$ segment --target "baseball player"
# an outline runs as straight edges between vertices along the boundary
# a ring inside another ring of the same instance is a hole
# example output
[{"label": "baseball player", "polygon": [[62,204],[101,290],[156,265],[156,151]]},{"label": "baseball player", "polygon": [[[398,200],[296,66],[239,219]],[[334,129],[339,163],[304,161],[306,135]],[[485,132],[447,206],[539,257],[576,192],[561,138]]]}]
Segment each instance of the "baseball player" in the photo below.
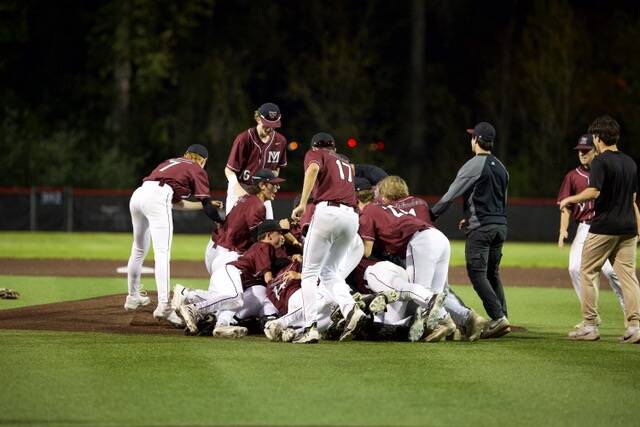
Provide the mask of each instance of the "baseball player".
[{"label": "baseball player", "polygon": [[[580,301],[581,299],[580,273],[582,249],[590,227],[591,220],[594,216],[594,200],[574,204],[562,209],[560,213],[560,225],[558,245],[561,249],[568,236],[568,228],[570,216],[578,223],[577,231],[571,246],[569,257],[569,274],[575,291]],[[590,166],[596,154],[595,146],[593,142],[593,136],[588,133],[579,138],[578,143],[574,148],[578,153],[580,166],[568,172],[563,181],[558,196],[558,203],[565,198],[580,193],[590,186]],[[602,268],[602,272],[606,277],[624,311],[623,297],[620,283],[611,264],[607,259]],[[582,325],[578,324],[578,328]]]},{"label": "baseball player", "polygon": [[[234,140],[225,169],[228,185],[226,203],[226,214],[231,211],[239,197],[246,194],[246,186],[251,185],[251,178],[260,169],[266,168],[272,170],[277,177],[280,169],[287,165],[286,150],[287,142],[286,138],[274,129],[281,127],[281,115],[278,105],[271,103],[264,103],[254,114],[257,125],[239,134]],[[268,219],[273,219],[273,212],[270,200],[266,200],[265,204]]]},{"label": "baseball player", "polygon": [[294,208],[291,217],[295,220],[299,219],[305,210],[309,196],[314,195],[315,211],[304,242],[301,286],[304,308],[305,332],[293,343],[317,343],[320,338],[317,328],[317,282],[319,278],[339,307],[346,320],[346,326],[340,340],[351,340],[364,322],[366,315],[357,305],[349,292],[349,287],[338,271],[340,263],[357,233],[358,225],[358,215],[356,211],[356,201],[351,164],[336,153],[334,137],[327,133],[321,132],[312,136],[311,149],[306,153],[304,162],[305,174],[300,204]]},{"label": "baseball player", "polygon": [[[228,263],[214,272],[210,284],[209,291],[194,291],[198,302],[189,304],[185,303],[180,305],[179,311],[183,318],[190,333],[194,334],[198,332],[197,323],[204,314],[216,314],[221,311],[241,309],[244,305],[243,294],[245,289],[252,287],[259,279],[268,284],[272,279],[272,265],[276,258],[275,251],[283,242],[283,232],[288,231],[281,228],[277,220],[266,220],[257,227],[258,241],[236,260]],[[242,336],[247,334],[246,328],[229,325],[222,325],[224,329],[215,326],[214,335],[227,336]]]},{"label": "baseball player", "polygon": [[[140,294],[140,280],[142,265],[150,245],[150,238],[153,244],[155,260],[155,277],[158,295],[158,305],[153,314],[156,319],[167,321],[179,327],[184,323],[175,313],[169,301],[170,281],[170,255],[173,231],[172,208],[189,210],[204,209],[206,215],[214,221],[221,221],[216,208],[222,208],[222,203],[210,200],[209,179],[204,169],[208,156],[208,150],[203,145],[195,144],[188,147],[183,157],[169,159],[161,163],[143,181],[142,186],[136,189],[131,197],[130,204],[133,232],[133,241],[131,253],[128,263],[128,294],[124,306],[125,310],[134,310],[139,307],[150,303],[150,298]],[[198,199],[200,203],[185,200],[192,197]]]},{"label": "baseball player", "polygon": [[220,267],[234,260],[251,246],[251,234],[255,227],[268,218],[264,202],[274,200],[280,184],[286,180],[276,176],[274,172],[268,169],[259,169],[251,178],[252,185],[246,188],[247,194],[240,197],[236,203],[242,208],[230,212],[220,227],[213,231],[205,252],[205,265],[210,275]]},{"label": "baseball player", "polygon": [[[401,301],[413,301],[423,309],[416,312],[419,319],[431,309],[433,296],[440,293],[442,301],[446,296],[448,268],[450,255],[450,245],[448,239],[437,229],[407,212],[390,205],[381,205],[373,202],[374,196],[373,190],[365,182],[357,184],[360,215],[360,226],[359,233],[364,243],[364,256],[369,257],[373,250],[374,244],[381,247],[382,251],[391,255],[406,258],[407,270],[409,280],[404,281],[400,276],[393,280],[380,281],[376,280],[367,281],[369,287],[376,292],[385,291],[391,289],[399,293]],[[428,337],[430,341],[436,341],[454,332],[455,328],[451,319],[443,308],[437,312],[441,327],[436,335]],[[422,337],[423,330],[417,330],[415,334],[411,334],[410,340],[415,341]]]}]

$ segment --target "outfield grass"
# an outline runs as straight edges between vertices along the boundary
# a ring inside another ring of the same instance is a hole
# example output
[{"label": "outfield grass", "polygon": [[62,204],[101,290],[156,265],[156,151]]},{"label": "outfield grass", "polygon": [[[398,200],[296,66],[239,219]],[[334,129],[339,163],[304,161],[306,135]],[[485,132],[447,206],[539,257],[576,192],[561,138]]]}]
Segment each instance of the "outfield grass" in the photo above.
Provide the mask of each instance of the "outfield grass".
[{"label": "outfield grass", "polygon": [[[0,232],[0,257],[17,258],[65,258],[121,260],[129,259],[131,245],[131,235],[127,233],[70,233],[48,232]],[[503,266],[516,267],[557,267],[566,268],[568,263],[569,245],[562,249],[557,248],[556,243],[533,243],[507,242],[504,247]],[[176,234],[173,241],[172,260],[202,260],[209,237],[208,235]],[[464,266],[464,241],[453,241],[451,266]]]},{"label": "outfield grass", "polygon": [[[622,321],[619,308],[611,292],[602,292],[603,340],[595,343],[573,343],[565,339],[566,332],[578,320],[579,311],[572,289],[508,288],[507,292],[512,322],[527,327],[528,332],[476,343],[448,343],[426,344],[361,342],[345,343],[324,342],[313,347],[269,342],[260,337],[232,340],[162,336],[10,331],[0,331],[0,425],[95,425],[102,426],[219,425],[341,425],[364,426],[401,425],[609,425],[633,425],[637,398],[637,384],[640,377],[640,347],[616,343]],[[0,287],[11,285],[20,289],[24,298],[17,301],[0,301],[1,308],[83,298],[124,292],[122,279],[23,277],[0,276]],[[480,304],[471,287],[457,285],[456,292],[477,310]],[[204,286],[206,281],[193,279],[188,285]]]}]

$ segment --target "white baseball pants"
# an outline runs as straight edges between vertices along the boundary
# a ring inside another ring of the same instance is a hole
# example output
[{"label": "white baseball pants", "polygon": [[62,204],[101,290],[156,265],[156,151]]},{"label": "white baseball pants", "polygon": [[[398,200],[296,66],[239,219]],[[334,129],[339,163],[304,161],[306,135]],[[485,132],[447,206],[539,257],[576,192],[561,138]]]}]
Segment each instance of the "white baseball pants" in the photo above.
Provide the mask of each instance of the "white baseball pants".
[{"label": "white baseball pants", "polygon": [[170,254],[172,242],[173,227],[172,216],[172,203],[173,189],[168,185],[162,185],[154,181],[146,181],[138,188],[134,192],[130,200],[130,209],[133,232],[133,242],[127,270],[129,295],[133,296],[138,295],[140,286],[141,273],[143,262],[149,250],[151,241],[154,249],[155,267],[155,278],[159,304],[169,302],[170,280]]},{"label": "white baseball pants", "polygon": [[450,243],[446,236],[436,228],[430,228],[425,230],[415,233],[408,245],[406,255],[406,269],[409,276],[409,281],[423,286],[434,293],[442,293],[447,285],[449,261],[451,252]]},{"label": "white baseball pants", "polygon": [[239,254],[236,252],[218,245],[214,246],[214,242],[210,239],[205,251],[205,265],[210,276],[217,270],[228,263],[235,261],[239,258]]},{"label": "white baseball pants", "polygon": [[339,273],[340,264],[357,234],[359,223],[358,215],[353,208],[344,205],[336,206],[330,206],[325,202],[319,202],[317,206],[305,240],[301,282],[304,311],[304,323],[307,328],[318,320],[317,284],[319,279],[332,296],[338,303],[345,319],[355,303],[349,291],[349,287]]},{"label": "white baseball pants", "polygon": [[[582,252],[586,238],[590,228],[590,224],[579,223],[575,236],[570,249],[569,260],[569,265],[568,269],[572,284],[580,302],[581,300],[580,269]],[[621,306],[624,311],[623,297],[620,282],[609,260],[607,260],[601,270],[607,279]]]},{"label": "white baseball pants", "polygon": [[[292,328],[296,329],[304,327],[304,308],[303,303],[302,290],[300,289],[291,295],[288,302],[288,312],[276,320],[285,328]],[[326,289],[322,285],[318,287],[318,306],[317,328],[320,333],[326,331],[331,324],[331,314],[336,305],[332,300]]]},{"label": "white baseball pants", "polygon": [[215,313],[219,311],[229,310],[232,311],[242,308],[244,303],[243,298],[243,289],[240,270],[232,265],[226,265],[214,272],[211,278],[209,289],[208,291],[200,290],[196,290],[189,294],[190,300],[195,300],[195,306],[198,311],[202,313]]},{"label": "white baseball pants", "polygon": [[236,319],[246,319],[251,317],[268,316],[275,316],[278,312],[276,308],[267,297],[266,286],[255,285],[244,290],[242,298],[244,302],[242,308],[235,310],[228,310],[220,311],[217,316],[217,325],[236,325]]}]

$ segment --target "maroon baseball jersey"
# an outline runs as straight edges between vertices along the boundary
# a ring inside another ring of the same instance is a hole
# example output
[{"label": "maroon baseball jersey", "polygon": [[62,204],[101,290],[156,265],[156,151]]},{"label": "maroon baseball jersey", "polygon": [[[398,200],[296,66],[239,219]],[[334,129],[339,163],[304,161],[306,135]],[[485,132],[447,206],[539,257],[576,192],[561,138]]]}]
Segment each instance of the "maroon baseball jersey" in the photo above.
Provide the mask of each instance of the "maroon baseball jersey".
[{"label": "maroon baseball jersey", "polygon": [[405,211],[398,209],[391,205],[380,205],[373,203],[369,203],[364,208],[360,214],[360,224],[359,233],[363,240],[373,241],[375,245],[381,248],[384,252],[405,257],[407,246],[410,240],[416,232],[430,228],[429,224]]},{"label": "maroon baseball jersey", "polygon": [[269,299],[277,309],[281,316],[288,312],[288,302],[292,294],[301,288],[301,280],[285,280],[284,275],[290,271],[301,272],[301,264],[296,261],[292,261],[289,265],[281,270],[278,274],[267,286],[267,296]]},{"label": "maroon baseball jersey", "polygon": [[372,293],[368,286],[367,282],[364,275],[365,271],[368,267],[377,263],[379,261],[372,259],[367,258],[363,258],[359,263],[346,279],[347,284],[354,290],[363,294],[368,294]]},{"label": "maroon baseball jersey", "polygon": [[426,222],[430,225],[432,224],[429,212],[429,207],[427,202],[423,199],[410,195],[406,197],[395,201],[391,204],[396,208],[406,212]]},{"label": "maroon baseball jersey", "polygon": [[210,197],[209,180],[207,173],[193,160],[182,157],[166,160],[159,165],[142,181],[158,181],[165,185],[169,185],[173,190],[172,204],[191,197],[199,199]]},{"label": "maroon baseball jersey", "polygon": [[235,172],[240,183],[251,184],[251,177],[260,169],[265,168],[273,170],[286,166],[287,162],[286,153],[287,140],[284,136],[274,130],[271,134],[270,138],[266,143],[262,141],[258,135],[256,128],[250,128],[236,137],[231,149],[226,166]]},{"label": "maroon baseball jersey", "polygon": [[[567,197],[578,194],[588,187],[590,183],[590,170],[583,167],[584,166],[580,166],[567,173],[560,188],[558,196],[558,202]],[[594,201],[589,201],[572,205],[572,217],[578,222],[583,222],[590,223],[595,214],[594,207]]]},{"label": "maroon baseball jersey", "polygon": [[312,191],[312,195],[315,203],[325,201],[343,204],[354,207],[357,207],[352,167],[344,155],[338,155],[334,150],[320,149],[308,151],[305,156],[304,163],[305,172],[311,163],[316,163],[320,168],[315,185]]},{"label": "maroon baseball jersey", "polygon": [[226,265],[233,265],[241,271],[241,276],[243,287],[246,288],[261,283],[261,278],[266,272],[271,271],[273,262],[275,259],[275,247],[269,243],[263,242],[256,242],[242,255],[235,261],[229,263]]},{"label": "maroon baseball jersey", "polygon": [[240,253],[245,252],[251,245],[251,238],[254,228],[266,219],[266,210],[263,202],[256,195],[245,195],[238,199],[234,208],[230,211],[225,220],[220,227],[213,231],[212,236],[213,242],[227,249]]}]

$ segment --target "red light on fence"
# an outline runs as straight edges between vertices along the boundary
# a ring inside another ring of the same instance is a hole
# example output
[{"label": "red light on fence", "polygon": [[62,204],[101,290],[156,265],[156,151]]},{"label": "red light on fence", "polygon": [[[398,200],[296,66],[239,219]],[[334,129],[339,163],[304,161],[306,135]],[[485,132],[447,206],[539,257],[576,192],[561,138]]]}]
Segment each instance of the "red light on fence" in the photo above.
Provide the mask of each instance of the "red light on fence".
[{"label": "red light on fence", "polygon": [[347,146],[350,148],[355,148],[358,144],[357,140],[355,138],[351,137],[352,138],[348,138],[347,142]]},{"label": "red light on fence", "polygon": [[383,151],[385,147],[385,146],[384,142],[380,141],[379,141],[375,144],[376,146],[376,150],[379,151]]}]

